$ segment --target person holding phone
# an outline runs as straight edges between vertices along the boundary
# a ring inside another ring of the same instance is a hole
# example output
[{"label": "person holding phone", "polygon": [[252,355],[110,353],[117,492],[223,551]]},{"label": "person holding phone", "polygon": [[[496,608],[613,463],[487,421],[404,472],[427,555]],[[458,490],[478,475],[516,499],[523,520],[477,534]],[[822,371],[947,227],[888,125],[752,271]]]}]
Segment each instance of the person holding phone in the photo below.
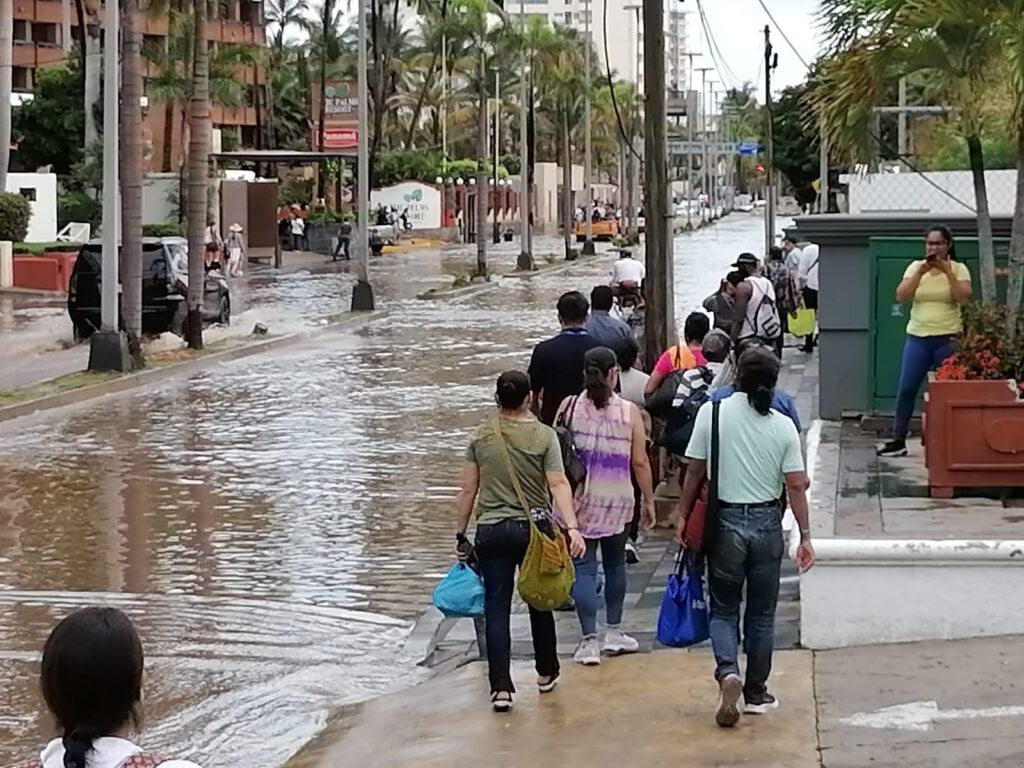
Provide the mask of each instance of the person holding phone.
[{"label": "person holding phone", "polygon": [[954,351],[954,337],[962,331],[961,305],[966,304],[972,296],[971,278],[968,268],[962,263],[955,261],[955,246],[952,233],[946,226],[936,225],[928,229],[925,236],[925,258],[910,263],[896,290],[896,298],[899,303],[912,302],[910,318],[907,327],[892,435],[891,439],[877,448],[878,456],[898,457],[907,455],[906,438],[918,393],[929,372],[939,367]]}]

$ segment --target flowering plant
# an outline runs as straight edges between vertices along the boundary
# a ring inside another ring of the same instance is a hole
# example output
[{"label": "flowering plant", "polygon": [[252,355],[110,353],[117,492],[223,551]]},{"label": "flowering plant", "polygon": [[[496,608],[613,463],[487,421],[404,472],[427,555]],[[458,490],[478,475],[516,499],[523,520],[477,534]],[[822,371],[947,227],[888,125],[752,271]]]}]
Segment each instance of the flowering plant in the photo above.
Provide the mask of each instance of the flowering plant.
[{"label": "flowering plant", "polygon": [[1006,307],[971,303],[964,308],[964,330],[957,340],[955,353],[944,361],[937,373],[937,380],[988,380],[1015,379],[1024,391],[1024,315],[1017,317],[1017,333],[1011,338],[1009,331],[1009,314]]}]

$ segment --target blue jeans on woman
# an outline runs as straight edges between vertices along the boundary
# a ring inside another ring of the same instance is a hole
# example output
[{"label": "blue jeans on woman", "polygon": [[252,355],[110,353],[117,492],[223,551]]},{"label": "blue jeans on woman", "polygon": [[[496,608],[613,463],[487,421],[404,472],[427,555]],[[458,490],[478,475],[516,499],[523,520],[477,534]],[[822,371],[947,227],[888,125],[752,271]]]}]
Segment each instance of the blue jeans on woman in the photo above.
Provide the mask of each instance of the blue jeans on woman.
[{"label": "blue jeans on woman", "polygon": [[919,391],[929,372],[938,368],[954,351],[952,336],[946,335],[921,337],[907,334],[904,346],[900,379],[892,436],[894,440],[905,440]]},{"label": "blue jeans on woman", "polygon": [[721,502],[714,543],[707,555],[710,604],[710,636],[716,663],[716,680],[739,673],[738,659],[740,630],[739,615],[745,582],[746,586],[746,604],[743,620],[743,645],[747,659],[744,693],[746,701],[758,701],[763,697],[771,670],[774,645],[774,626],[784,545],[782,523],[782,510],[779,503],[736,505]]},{"label": "blue jeans on woman", "polygon": [[625,547],[629,531],[628,526],[622,532],[598,539],[586,539],[586,551],[582,557],[573,558],[576,572],[572,593],[584,638],[597,635],[597,620],[598,604],[597,581],[598,574],[597,551],[600,546],[605,580],[604,591],[607,625],[614,628],[621,624],[626,590],[626,570]]}]

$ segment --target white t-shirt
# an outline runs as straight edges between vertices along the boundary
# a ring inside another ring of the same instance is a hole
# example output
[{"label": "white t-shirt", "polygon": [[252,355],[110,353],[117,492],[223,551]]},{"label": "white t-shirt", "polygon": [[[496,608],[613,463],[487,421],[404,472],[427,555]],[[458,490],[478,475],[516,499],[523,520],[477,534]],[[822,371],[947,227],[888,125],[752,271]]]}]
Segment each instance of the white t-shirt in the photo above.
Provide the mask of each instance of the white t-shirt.
[{"label": "white t-shirt", "polygon": [[305,224],[303,219],[299,217],[295,217],[295,218],[291,220],[291,233],[294,235],[302,235],[304,231]]},{"label": "white t-shirt", "polygon": [[801,260],[799,273],[800,283],[813,290],[819,290],[818,272],[819,248],[817,244],[810,244],[803,250]]},{"label": "white t-shirt", "polygon": [[[116,737],[103,737],[94,740],[92,749],[87,755],[87,768],[117,768],[131,756],[146,751],[129,740]],[[60,738],[51,741],[40,754],[40,760],[45,768],[64,768],[64,746]],[[167,760],[160,763],[160,768],[201,768],[197,764],[186,760]]]},{"label": "white t-shirt", "polygon": [[645,406],[645,399],[644,390],[649,379],[649,375],[634,368],[628,371],[622,371],[619,376],[621,395],[624,399],[642,408]]},{"label": "white t-shirt", "polygon": [[[719,420],[720,449],[719,454],[718,487],[719,498],[724,502],[747,503],[769,502],[780,497],[784,488],[785,474],[805,471],[799,435],[791,418],[773,410],[762,416],[750,405],[746,393],[738,392],[721,401]],[[706,461],[710,472],[712,424],[712,403],[705,403],[698,412],[685,457]]]},{"label": "white t-shirt", "polygon": [[635,283],[639,285],[644,279],[646,275],[645,265],[636,259],[630,258],[621,258],[613,264],[611,272],[613,283],[617,285],[624,283]]},{"label": "white t-shirt", "polygon": [[[752,293],[746,307],[746,311],[739,336],[740,340],[761,335],[764,331],[764,322],[759,322],[758,314],[766,295],[773,303],[777,301],[773,284],[770,280],[760,275],[750,275],[744,281],[752,286]],[[768,311],[767,305],[765,311],[766,315]]]},{"label": "white t-shirt", "polygon": [[791,275],[797,275],[799,271],[802,260],[802,249],[795,246],[786,254],[784,262]]}]

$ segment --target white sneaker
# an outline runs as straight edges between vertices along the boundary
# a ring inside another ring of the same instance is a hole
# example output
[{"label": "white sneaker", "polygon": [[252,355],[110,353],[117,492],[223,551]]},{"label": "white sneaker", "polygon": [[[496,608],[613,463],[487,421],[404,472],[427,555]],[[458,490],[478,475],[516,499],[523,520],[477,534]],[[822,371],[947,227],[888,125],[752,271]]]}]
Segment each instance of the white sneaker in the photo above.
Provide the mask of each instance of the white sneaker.
[{"label": "white sneaker", "polygon": [[603,650],[610,655],[618,655],[635,653],[639,651],[640,647],[639,642],[634,638],[624,633],[620,630],[616,628],[610,628],[605,633],[603,645]]},{"label": "white sneaker", "polygon": [[626,559],[627,564],[635,564],[639,563],[639,557],[636,544],[631,541],[627,541],[626,546],[625,544]]},{"label": "white sneaker", "polygon": [[574,661],[587,666],[601,665],[601,651],[599,642],[596,636],[584,637],[574,655]]}]

